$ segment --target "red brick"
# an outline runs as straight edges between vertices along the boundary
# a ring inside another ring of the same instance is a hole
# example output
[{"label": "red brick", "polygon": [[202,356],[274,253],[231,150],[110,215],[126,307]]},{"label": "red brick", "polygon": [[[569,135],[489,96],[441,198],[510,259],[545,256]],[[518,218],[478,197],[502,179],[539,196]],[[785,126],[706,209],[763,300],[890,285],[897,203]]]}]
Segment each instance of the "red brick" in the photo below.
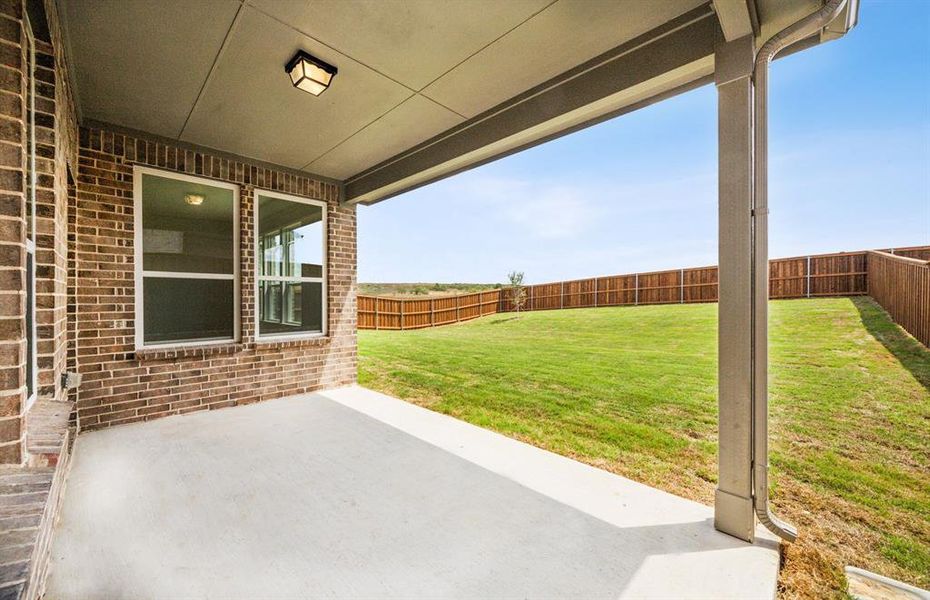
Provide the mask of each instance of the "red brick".
[{"label": "red brick", "polygon": [[21,418],[18,416],[0,419],[0,443],[5,443],[17,440],[21,437]]},{"label": "red brick", "polygon": [[[252,402],[321,388],[325,380],[331,385],[351,383],[355,378],[354,284],[355,262],[355,208],[337,206],[338,190],[331,184],[240,163],[233,165],[218,157],[104,131],[82,129],[77,194],[81,205],[68,229],[74,237],[74,270],[78,276],[75,292],[81,300],[75,307],[78,369],[86,375],[85,383],[78,391],[78,413],[81,426],[88,429]],[[207,173],[214,177],[241,184],[240,197],[242,320],[242,343],[203,348],[162,349],[133,353],[134,282],[131,263],[133,245],[131,174],[133,161],[183,172]],[[308,342],[254,346],[253,270],[253,185],[266,184],[284,192],[329,199],[329,308],[330,338]],[[129,327],[110,328],[113,320],[125,319]]]}]

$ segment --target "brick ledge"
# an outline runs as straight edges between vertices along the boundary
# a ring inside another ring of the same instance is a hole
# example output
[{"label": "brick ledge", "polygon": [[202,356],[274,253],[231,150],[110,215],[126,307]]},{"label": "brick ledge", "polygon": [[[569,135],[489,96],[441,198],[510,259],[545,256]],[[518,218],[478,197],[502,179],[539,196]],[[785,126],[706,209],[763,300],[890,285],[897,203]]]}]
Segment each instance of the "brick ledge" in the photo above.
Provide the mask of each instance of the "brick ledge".
[{"label": "brick ledge", "polygon": [[191,358],[203,358],[213,356],[233,354],[244,351],[251,350],[258,351],[322,346],[330,344],[332,339],[330,336],[316,336],[290,340],[286,339],[279,339],[246,343],[229,343],[199,346],[152,348],[134,351],[134,358],[140,362]]},{"label": "brick ledge", "polygon": [[227,343],[223,344],[183,347],[175,347],[153,348],[135,351],[134,356],[136,360],[143,361],[166,360],[185,358],[201,358],[209,356],[232,354],[243,350],[246,346],[240,343]]},{"label": "brick ledge", "polygon": [[332,341],[328,335],[324,336],[319,336],[305,337],[294,339],[279,339],[263,341],[260,340],[253,342],[252,347],[256,350],[285,349],[292,348],[311,347],[327,345]]}]

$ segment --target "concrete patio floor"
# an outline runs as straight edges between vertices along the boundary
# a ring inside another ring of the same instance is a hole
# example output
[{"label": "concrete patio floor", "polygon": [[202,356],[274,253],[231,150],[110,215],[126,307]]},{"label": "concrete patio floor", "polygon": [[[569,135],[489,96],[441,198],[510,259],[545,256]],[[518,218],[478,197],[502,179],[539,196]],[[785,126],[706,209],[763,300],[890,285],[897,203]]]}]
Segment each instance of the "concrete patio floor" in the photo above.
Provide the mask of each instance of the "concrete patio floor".
[{"label": "concrete patio floor", "polygon": [[753,546],[714,531],[711,509],[364,388],[352,387],[217,411],[200,413],[80,435],[53,544],[47,598],[54,600],[94,598],[476,597],[773,598],[778,566],[777,544],[767,535]]}]

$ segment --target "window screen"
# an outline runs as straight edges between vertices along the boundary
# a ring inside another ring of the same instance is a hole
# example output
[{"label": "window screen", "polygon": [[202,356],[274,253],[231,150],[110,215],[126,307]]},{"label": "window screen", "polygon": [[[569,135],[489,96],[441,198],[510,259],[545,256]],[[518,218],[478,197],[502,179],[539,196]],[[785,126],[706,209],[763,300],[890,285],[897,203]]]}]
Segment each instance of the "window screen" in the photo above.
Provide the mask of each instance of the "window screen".
[{"label": "window screen", "polygon": [[259,303],[258,326],[260,336],[275,336],[324,332],[325,314],[325,238],[324,234],[325,204],[310,200],[259,193],[257,204],[257,261],[259,270],[257,299]]},{"label": "window screen", "polygon": [[137,302],[142,301],[143,343],[147,345],[235,340],[236,282],[236,194],[233,188],[213,185],[207,180],[168,175],[158,175],[146,172],[141,174],[141,206],[136,202],[142,218],[141,237],[137,231],[136,244],[141,243],[142,294],[137,296]]}]

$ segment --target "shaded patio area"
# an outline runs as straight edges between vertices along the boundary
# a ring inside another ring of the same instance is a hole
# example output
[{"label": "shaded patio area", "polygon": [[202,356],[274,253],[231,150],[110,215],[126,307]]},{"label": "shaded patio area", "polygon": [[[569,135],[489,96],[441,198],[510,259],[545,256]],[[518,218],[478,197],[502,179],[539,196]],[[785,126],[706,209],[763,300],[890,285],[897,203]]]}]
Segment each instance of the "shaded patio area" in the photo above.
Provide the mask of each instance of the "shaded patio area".
[{"label": "shaded patio area", "polygon": [[773,597],[778,563],[777,544],[760,531],[754,546],[714,530],[712,509],[358,386],[250,405],[88,433],[79,438],[61,517],[53,539],[48,591],[49,598],[122,597],[488,597]]}]

